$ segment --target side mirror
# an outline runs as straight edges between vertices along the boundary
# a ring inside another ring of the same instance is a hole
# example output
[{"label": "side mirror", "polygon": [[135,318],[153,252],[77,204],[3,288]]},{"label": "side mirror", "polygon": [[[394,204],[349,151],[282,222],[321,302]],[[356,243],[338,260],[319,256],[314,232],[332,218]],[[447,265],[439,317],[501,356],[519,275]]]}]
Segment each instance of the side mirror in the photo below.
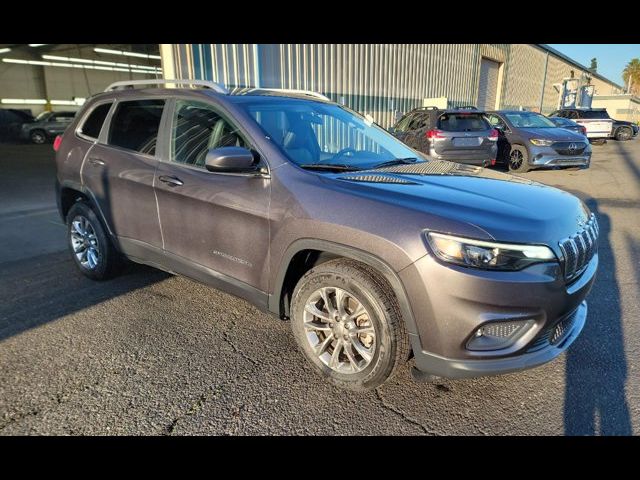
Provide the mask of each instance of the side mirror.
[{"label": "side mirror", "polygon": [[242,147],[222,147],[210,149],[207,153],[205,162],[205,166],[208,171],[215,172],[240,173],[244,173],[257,171],[257,163],[251,151]]}]

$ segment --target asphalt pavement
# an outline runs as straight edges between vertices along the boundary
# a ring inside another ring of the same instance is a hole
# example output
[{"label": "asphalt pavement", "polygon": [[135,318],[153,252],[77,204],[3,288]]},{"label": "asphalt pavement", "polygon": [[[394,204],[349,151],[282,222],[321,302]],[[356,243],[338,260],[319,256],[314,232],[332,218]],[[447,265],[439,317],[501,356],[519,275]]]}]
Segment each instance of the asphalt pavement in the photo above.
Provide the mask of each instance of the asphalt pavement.
[{"label": "asphalt pavement", "polygon": [[589,317],[583,333],[566,354],[539,368],[503,376],[422,384],[412,381],[408,367],[378,390],[361,395],[335,389],[311,371],[296,348],[288,323],[262,313],[242,300],[191,281],[142,266],[131,265],[122,276],[106,282],[92,282],[77,272],[66,250],[65,229],[55,210],[53,153],[50,145],[0,145],[0,434],[192,435],[287,434],[497,435],[628,434],[640,432],[640,180],[640,140],[595,146],[591,169],[576,171],[536,171],[523,176],[576,193],[597,213],[600,224],[600,273],[589,299]]}]

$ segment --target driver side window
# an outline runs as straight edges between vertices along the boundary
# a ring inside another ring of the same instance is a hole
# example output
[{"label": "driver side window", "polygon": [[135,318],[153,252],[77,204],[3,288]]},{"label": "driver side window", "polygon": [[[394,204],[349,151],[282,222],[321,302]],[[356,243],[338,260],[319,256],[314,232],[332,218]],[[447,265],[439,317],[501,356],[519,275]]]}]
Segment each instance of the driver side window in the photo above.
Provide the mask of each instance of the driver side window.
[{"label": "driver side window", "polygon": [[412,119],[415,115],[416,114],[407,114],[398,122],[395,128],[395,131],[400,132],[405,132],[407,129]]},{"label": "driver side window", "polygon": [[172,132],[170,152],[170,161],[182,164],[191,165],[204,168],[207,153],[211,148],[229,147],[233,146],[249,148],[248,143],[239,131],[210,105],[200,102],[177,100],[172,121]]}]

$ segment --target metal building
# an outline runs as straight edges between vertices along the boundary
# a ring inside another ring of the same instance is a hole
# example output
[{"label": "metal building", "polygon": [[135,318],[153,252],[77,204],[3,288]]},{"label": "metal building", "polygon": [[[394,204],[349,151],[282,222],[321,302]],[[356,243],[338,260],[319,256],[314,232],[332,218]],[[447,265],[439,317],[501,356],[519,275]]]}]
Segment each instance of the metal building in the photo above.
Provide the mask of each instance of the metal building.
[{"label": "metal building", "polygon": [[559,87],[565,78],[587,79],[594,87],[595,95],[615,95],[624,92],[622,87],[547,46],[538,44],[162,44],[161,49],[164,78],[191,78],[213,80],[230,88],[249,87],[305,89],[317,91],[360,112],[372,115],[378,123],[385,127],[392,125],[399,114],[420,106],[444,103],[450,107],[475,105],[483,109],[506,108],[521,108],[548,113],[558,107]]}]

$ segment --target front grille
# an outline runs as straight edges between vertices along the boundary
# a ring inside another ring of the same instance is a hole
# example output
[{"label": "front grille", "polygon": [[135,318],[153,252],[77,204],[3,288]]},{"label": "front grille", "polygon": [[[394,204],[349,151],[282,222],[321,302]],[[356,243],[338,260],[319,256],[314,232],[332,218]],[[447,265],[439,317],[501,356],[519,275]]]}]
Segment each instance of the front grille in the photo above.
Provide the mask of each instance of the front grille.
[{"label": "front grille", "polygon": [[597,245],[599,229],[595,215],[591,214],[589,221],[585,224],[584,228],[568,238],[563,240],[559,244],[563,254],[564,260],[564,276],[567,281],[571,281],[580,275],[584,270],[597,251]]},{"label": "front grille", "polygon": [[539,333],[537,337],[528,348],[526,352],[534,352],[542,349],[550,345],[556,345],[561,343],[568,336],[572,329],[578,308],[556,323],[546,327]]},{"label": "front grille", "polygon": [[555,142],[552,146],[559,154],[564,155],[581,155],[586,148],[586,143],[582,142]]}]

